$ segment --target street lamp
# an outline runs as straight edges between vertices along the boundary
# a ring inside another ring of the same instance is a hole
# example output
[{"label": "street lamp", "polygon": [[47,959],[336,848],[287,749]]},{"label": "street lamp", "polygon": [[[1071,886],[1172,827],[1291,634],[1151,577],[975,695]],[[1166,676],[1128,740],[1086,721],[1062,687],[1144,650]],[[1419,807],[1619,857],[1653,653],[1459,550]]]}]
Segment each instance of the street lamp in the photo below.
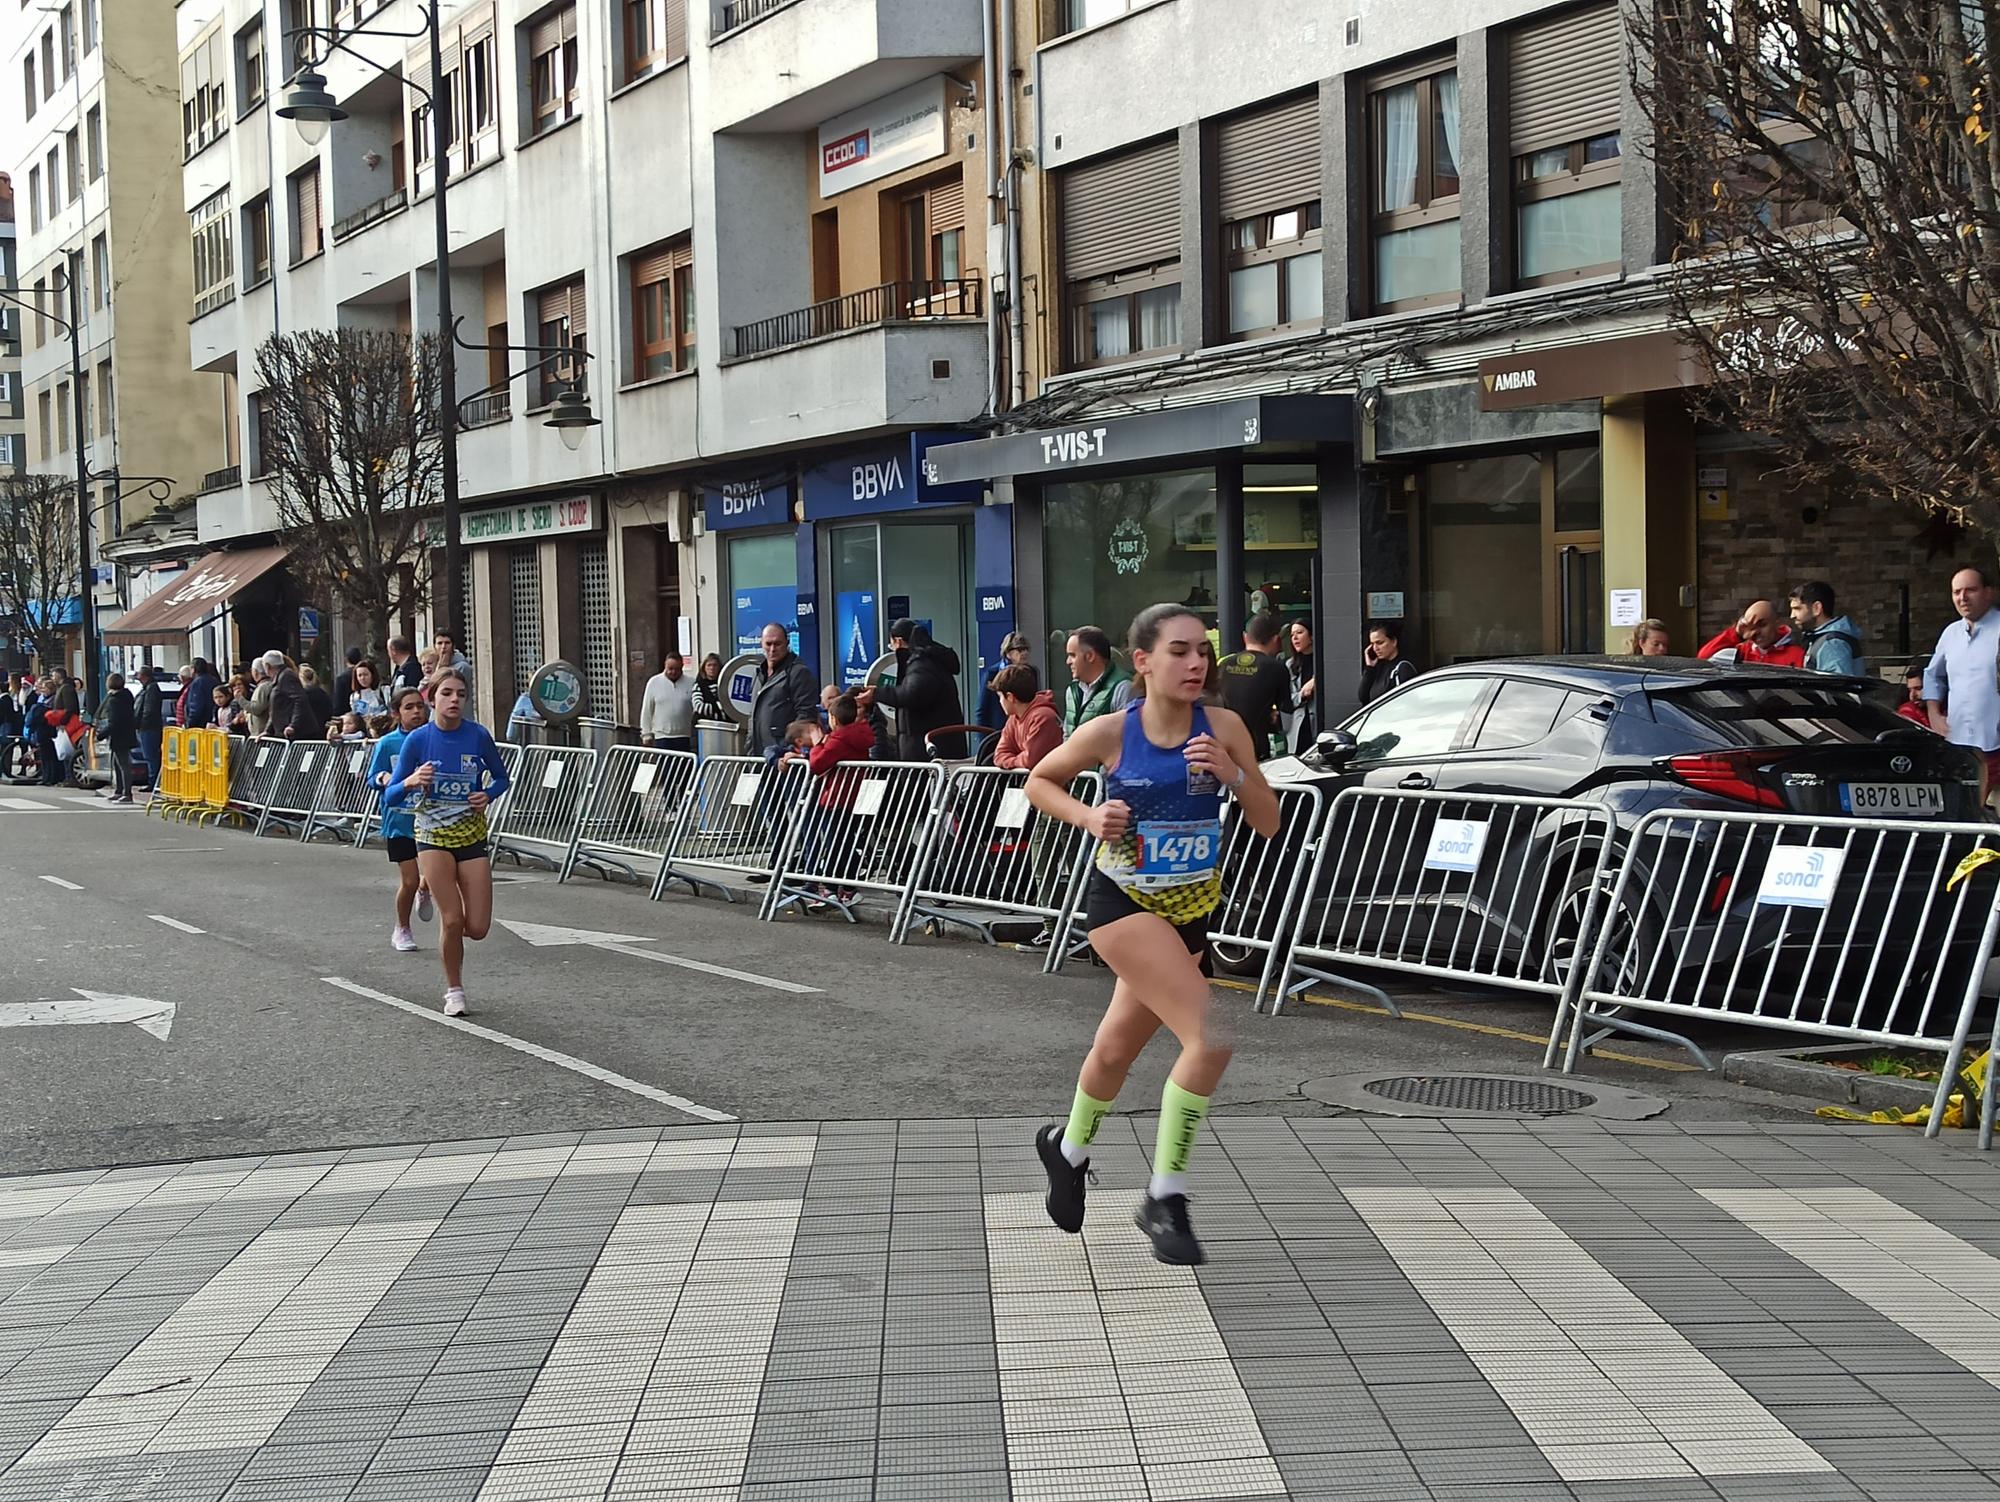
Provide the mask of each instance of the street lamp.
[{"label": "street lamp", "polygon": [[588,362],[591,352],[578,345],[535,345],[475,344],[463,338],[456,325],[452,329],[453,342],[460,348],[477,352],[525,352],[543,357],[466,397],[457,415],[463,423],[463,406],[507,388],[516,374],[527,376],[561,363],[569,368],[564,372],[565,384],[555,393],[544,426],[555,430],[567,449],[577,452],[588,429],[600,425],[573,365],[578,361]]},{"label": "street lamp", "polygon": [[[452,309],[447,201],[450,110],[431,91],[344,43],[343,36],[373,36],[407,41],[427,37],[430,77],[435,85],[444,80],[440,26],[440,0],[418,5],[425,22],[421,32],[355,27],[343,31],[313,26],[296,27],[293,34],[323,41],[329,52],[336,48],[391,77],[425,101],[431,122],[438,332],[443,354],[440,364],[440,413],[449,415],[441,451],[441,482],[444,532],[444,625],[463,640],[462,556],[457,440],[458,428],[454,339],[456,322]],[[293,120],[303,142],[316,147],[332,124],[348,117],[315,64],[298,75],[276,115]]]}]

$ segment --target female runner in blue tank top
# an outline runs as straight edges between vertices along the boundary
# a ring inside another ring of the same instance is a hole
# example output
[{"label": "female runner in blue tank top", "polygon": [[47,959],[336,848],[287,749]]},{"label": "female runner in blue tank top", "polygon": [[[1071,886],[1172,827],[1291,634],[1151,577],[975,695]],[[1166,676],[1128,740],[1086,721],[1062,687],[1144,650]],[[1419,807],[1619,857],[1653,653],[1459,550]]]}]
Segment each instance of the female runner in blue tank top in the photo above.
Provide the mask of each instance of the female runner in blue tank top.
[{"label": "female runner in blue tank top", "polygon": [[[1092,945],[1117,977],[1112,999],[1081,1070],[1067,1127],[1044,1126],[1035,1144],[1049,1179],[1048,1212],[1058,1228],[1073,1234],[1082,1230],[1089,1146],[1142,1048],[1163,1024],[1182,1047],[1163,1092],[1152,1177],[1136,1218],[1161,1262],[1193,1265],[1205,1260],[1188,1220],[1185,1175],[1190,1147],[1232,1052],[1208,978],[1208,919],[1221,900],[1221,799],[1232,792],[1249,826],[1269,838],[1280,822],[1276,797],[1260,773],[1253,740],[1238,715],[1209,703],[1216,665],[1204,623],[1180,604],[1148,607],[1132,623],[1129,642],[1139,694],[1123,712],[1094,719],[1035,767],[1028,784],[1028,798],[1042,813],[1087,830],[1099,842],[1084,901]],[[1100,767],[1105,772],[1105,801],[1090,807],[1068,792],[1076,775]]]}]

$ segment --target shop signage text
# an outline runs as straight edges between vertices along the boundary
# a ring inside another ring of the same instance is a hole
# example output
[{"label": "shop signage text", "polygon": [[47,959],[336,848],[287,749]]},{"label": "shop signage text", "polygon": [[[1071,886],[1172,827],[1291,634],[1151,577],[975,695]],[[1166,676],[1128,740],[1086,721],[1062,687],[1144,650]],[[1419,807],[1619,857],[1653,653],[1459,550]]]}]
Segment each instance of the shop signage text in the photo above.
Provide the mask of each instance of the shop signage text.
[{"label": "shop signage text", "polygon": [[469,512],[462,517],[461,541],[467,545],[528,539],[593,530],[599,525],[595,496],[576,496],[544,501],[533,501]]},{"label": "shop signage text", "polygon": [[946,81],[941,74],[825,122],[819,129],[820,166],[819,182],[821,197],[828,197],[944,154],[947,148],[946,113]]},{"label": "shop signage text", "polygon": [[790,524],[794,519],[790,480],[757,479],[729,482],[717,487],[706,487],[703,492],[706,521],[710,530],[720,531]]},{"label": "shop signage text", "polygon": [[976,504],[982,488],[976,484],[937,485],[926,457],[931,446],[951,442],[960,435],[919,433],[881,446],[832,458],[805,471],[803,478],[804,516],[812,520],[874,514],[930,504]]},{"label": "shop signage text", "polygon": [[1108,428],[1100,426],[1092,429],[1081,429],[1041,436],[1044,464],[1074,464],[1107,457],[1105,444]]},{"label": "shop signage text", "polygon": [[1719,331],[1714,339],[1722,373],[1734,375],[1779,375],[1837,353],[1850,356],[1860,348],[1857,339],[1836,330],[1831,338],[1795,316],[1787,315],[1769,323],[1749,323]]}]

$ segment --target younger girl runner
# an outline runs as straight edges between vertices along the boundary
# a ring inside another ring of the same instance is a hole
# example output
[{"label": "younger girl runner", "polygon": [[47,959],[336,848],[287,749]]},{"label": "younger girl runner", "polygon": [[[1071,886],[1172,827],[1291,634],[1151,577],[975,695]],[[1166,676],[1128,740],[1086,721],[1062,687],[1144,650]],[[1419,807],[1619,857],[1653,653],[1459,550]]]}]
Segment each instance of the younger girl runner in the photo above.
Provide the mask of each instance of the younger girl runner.
[{"label": "younger girl runner", "polygon": [[419,871],[435,902],[440,930],[440,955],[447,983],[442,1010],[447,1015],[460,1015],[467,1009],[462,975],[463,941],[484,939],[491,925],[492,884],[485,809],[509,788],[505,766],[487,729],[463,716],[470,689],[462,670],[449,666],[438,673],[432,686],[432,720],[411,733],[399,752],[394,773],[384,795],[385,804],[407,800],[413,806]]},{"label": "younger girl runner", "polygon": [[[1194,1137],[1231,1055],[1222,1013],[1208,985],[1208,919],[1221,900],[1220,797],[1232,791],[1249,826],[1269,838],[1280,823],[1276,797],[1262,777],[1250,733],[1236,713],[1202,703],[1213,687],[1215,663],[1204,623],[1181,604],[1150,606],[1133,621],[1129,641],[1138,689],[1124,712],[1093,719],[1036,766],[1027,785],[1029,800],[1045,814],[1085,829],[1099,842],[1084,901],[1091,942],[1118,980],[1083,1067],[1066,1128],[1044,1126],[1035,1143],[1048,1177],[1047,1211],[1060,1230],[1081,1231],[1090,1144],[1142,1048],[1163,1023],[1182,1047],[1163,1091],[1153,1173],[1136,1218],[1161,1262],[1195,1266],[1205,1258],[1188,1220],[1184,1173]],[[1105,800],[1089,807],[1067,791],[1076,775],[1099,766],[1105,771]]]},{"label": "younger girl runner", "polygon": [[386,794],[400,750],[410,734],[423,725],[428,712],[420,693],[412,687],[394,690],[395,727],[375,744],[368,770],[369,784],[386,791],[382,801],[381,829],[389,860],[398,869],[399,881],[394,903],[396,921],[392,931],[392,947],[401,952],[412,952],[419,948],[411,932],[412,906],[420,918],[428,921],[431,915],[431,897],[421,884],[413,815],[406,806],[390,806]]}]

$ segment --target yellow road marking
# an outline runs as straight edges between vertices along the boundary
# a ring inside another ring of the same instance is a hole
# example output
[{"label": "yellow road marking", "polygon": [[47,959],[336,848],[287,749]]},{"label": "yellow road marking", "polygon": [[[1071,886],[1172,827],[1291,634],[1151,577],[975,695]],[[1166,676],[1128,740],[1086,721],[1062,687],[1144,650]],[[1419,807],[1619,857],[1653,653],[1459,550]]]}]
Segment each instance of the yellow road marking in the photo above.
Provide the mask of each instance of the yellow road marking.
[{"label": "yellow road marking", "polygon": [[[1546,1047],[1546,1035],[1404,1009],[1402,1019]],[[1700,1066],[1691,1063],[1646,1057],[1599,1048],[1593,1052],[1595,1057],[1668,1072],[1700,1072]],[[1317,992],[1305,992],[1298,998],[1316,1005],[1386,1017],[1392,1015],[1384,1008],[1371,1004],[1330,996]],[[1226,978],[1217,978],[1214,983],[1230,989],[1254,993],[1256,986]]]}]

